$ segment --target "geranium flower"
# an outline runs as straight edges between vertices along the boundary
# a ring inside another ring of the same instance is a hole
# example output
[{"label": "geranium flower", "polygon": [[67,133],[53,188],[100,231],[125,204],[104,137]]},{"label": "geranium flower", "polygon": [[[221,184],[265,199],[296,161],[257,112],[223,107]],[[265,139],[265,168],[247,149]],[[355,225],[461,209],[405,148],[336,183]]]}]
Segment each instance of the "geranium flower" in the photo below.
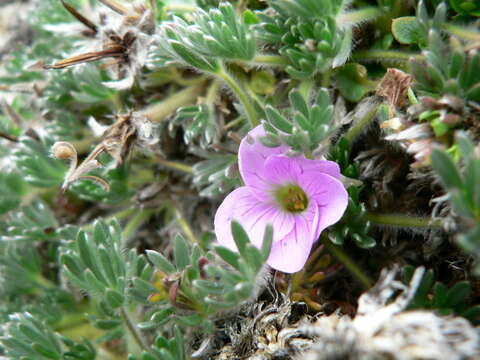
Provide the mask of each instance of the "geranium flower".
[{"label": "geranium flower", "polygon": [[348,195],[340,179],[340,168],[334,161],[310,160],[302,156],[290,157],[285,155],[289,148],[285,146],[271,148],[262,145],[258,138],[265,135],[264,128],[260,125],[249,132],[241,142],[239,150],[239,163],[240,173],[245,185],[235,190],[227,196],[217,211],[214,222],[216,236],[220,244],[233,250],[237,249],[231,233],[231,222],[233,218],[242,225],[255,246],[260,247],[263,240],[264,230],[267,224],[272,224],[274,231],[272,249],[267,263],[273,268],[288,273],[296,272],[302,269],[309,255],[313,244],[325,228],[335,223],[342,217],[348,202]]}]

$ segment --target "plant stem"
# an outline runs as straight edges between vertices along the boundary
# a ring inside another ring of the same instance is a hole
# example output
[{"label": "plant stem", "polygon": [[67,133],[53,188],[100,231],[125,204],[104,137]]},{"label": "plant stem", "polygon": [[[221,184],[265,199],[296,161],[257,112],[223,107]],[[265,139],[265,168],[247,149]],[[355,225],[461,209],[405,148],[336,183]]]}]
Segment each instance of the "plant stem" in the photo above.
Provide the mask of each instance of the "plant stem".
[{"label": "plant stem", "polygon": [[308,103],[310,96],[311,91],[314,84],[314,83],[313,79],[309,79],[301,82],[300,83],[298,90],[303,97],[306,103],[307,102]]},{"label": "plant stem", "polygon": [[338,16],[336,20],[338,25],[339,24],[343,25],[348,24],[357,24],[361,22],[366,22],[374,19],[383,14],[378,8],[374,7],[367,7],[362,9],[353,11],[347,12]]},{"label": "plant stem", "polygon": [[190,226],[183,216],[181,212],[177,209],[176,210],[176,215],[177,221],[182,229],[184,233],[191,242],[192,244],[196,243],[200,243],[199,242]]},{"label": "plant stem", "polygon": [[210,85],[209,90],[208,88],[207,94],[205,99],[205,103],[210,107],[212,107],[215,101],[216,95],[217,97],[218,90],[220,86],[220,81],[217,79],[215,79]]},{"label": "plant stem", "polygon": [[150,209],[143,209],[134,216],[130,220],[124,228],[122,232],[122,238],[124,242],[125,243],[135,232],[140,226],[148,220],[155,211],[156,210]]},{"label": "plant stem", "polygon": [[149,347],[138,329],[132,320],[127,310],[123,307],[121,308],[120,309],[120,314],[128,330],[136,344],[140,349],[147,351],[149,351]]},{"label": "plant stem", "polygon": [[116,213],[115,213],[107,218],[109,220],[116,219],[119,221],[128,217],[134,213],[135,213],[136,210],[132,208],[127,208],[122,210],[121,210]]},{"label": "plant stem", "polygon": [[156,158],[156,162],[166,167],[179,171],[189,174],[193,174],[194,172],[193,167],[187,165],[172,161],[169,161],[161,158],[157,156]]},{"label": "plant stem", "polygon": [[236,95],[243,106],[245,110],[246,115],[250,123],[252,128],[260,124],[256,117],[256,113],[248,96],[246,93],[234,78],[222,67],[221,67],[219,71],[215,73],[218,77],[225,81]]},{"label": "plant stem", "polygon": [[286,66],[290,63],[289,62],[285,57],[277,55],[259,55],[255,56],[252,62],[255,64],[265,65],[280,66]]},{"label": "plant stem", "polygon": [[370,110],[358,121],[354,124],[353,125],[344,136],[344,137],[349,143],[357,137],[363,130],[375,117],[379,104],[372,104]]},{"label": "plant stem", "polygon": [[334,244],[328,239],[324,239],[323,243],[326,247],[328,251],[342,263],[345,267],[363,286],[366,290],[372,286],[372,281],[350,257],[344,252],[342,248]]},{"label": "plant stem", "polygon": [[455,35],[467,41],[480,41],[480,35],[479,33],[457,25],[445,23],[446,24],[443,24],[444,29],[451,34]]},{"label": "plant stem", "polygon": [[242,118],[241,117],[237,117],[237,118],[224,125],[223,130],[225,130],[225,131],[241,123],[242,122]]},{"label": "plant stem", "polygon": [[180,107],[189,104],[193,103],[197,98],[203,88],[203,83],[188,87],[181,91],[175,93],[166,99],[158,103],[149,106],[141,112],[148,118],[153,122],[160,122],[166,118],[174,112]]},{"label": "plant stem", "polygon": [[364,218],[367,220],[379,225],[386,225],[402,227],[432,228],[442,228],[442,224],[440,220],[437,220],[426,217],[417,217],[405,215],[389,214],[381,214],[369,213],[367,212]]},{"label": "plant stem", "polygon": [[321,85],[321,87],[326,88],[328,88],[329,87],[330,81],[333,71],[333,69],[329,68],[322,74]]},{"label": "plant stem", "polygon": [[163,12],[166,16],[166,14],[168,11],[175,12],[193,12],[199,9],[198,8],[198,7],[192,5],[184,4],[169,4],[164,7]]},{"label": "plant stem", "polygon": [[352,54],[352,60],[362,62],[373,62],[398,63],[405,63],[411,58],[420,59],[424,59],[423,55],[417,53],[413,53],[391,50],[365,50],[363,51],[359,51]]}]

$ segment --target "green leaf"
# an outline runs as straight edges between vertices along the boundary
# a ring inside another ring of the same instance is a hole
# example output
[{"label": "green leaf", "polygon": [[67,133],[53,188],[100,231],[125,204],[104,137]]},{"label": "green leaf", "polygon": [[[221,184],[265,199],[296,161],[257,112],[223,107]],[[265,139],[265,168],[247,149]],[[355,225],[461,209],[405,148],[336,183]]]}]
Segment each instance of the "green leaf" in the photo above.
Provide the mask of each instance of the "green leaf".
[{"label": "green leaf", "polygon": [[447,290],[446,286],[442,283],[438,282],[436,282],[433,288],[433,292],[434,296],[432,305],[436,308],[440,308],[446,306],[447,304]]},{"label": "green leaf", "polygon": [[408,16],[397,18],[392,20],[392,31],[393,35],[398,42],[402,44],[418,44],[425,40],[423,37],[424,34],[416,17],[412,16]]},{"label": "green leaf", "polygon": [[286,133],[291,134],[293,129],[291,123],[284,117],[275,109],[271,106],[267,105],[265,109],[267,117],[271,124],[275,126],[277,129]]},{"label": "green leaf", "polygon": [[32,349],[40,355],[49,359],[56,360],[60,360],[61,359],[61,355],[59,353],[55,352],[50,349],[45,347],[38,343],[32,343]]},{"label": "green leaf", "polygon": [[150,353],[149,353],[145,351],[143,351],[141,355],[141,360],[158,360],[158,358]]},{"label": "green leaf", "polygon": [[171,315],[175,313],[175,309],[172,307],[170,307],[156,312],[152,315],[150,320],[158,325],[161,325],[168,321],[168,320],[170,316]]},{"label": "green leaf", "polygon": [[176,350],[175,352],[177,356],[176,358],[177,360],[181,360],[185,359],[186,356],[185,351],[185,343],[183,335],[180,330],[179,326],[174,326],[174,335],[176,342]]},{"label": "green leaf", "polygon": [[347,64],[342,67],[336,72],[335,77],[337,84],[339,90],[343,97],[352,102],[357,102],[361,100],[369,90],[368,86],[365,87],[367,70],[364,66],[359,64],[351,63],[352,64]]},{"label": "green leaf", "polygon": [[169,42],[171,46],[174,50],[185,62],[194,67],[198,69],[214,73],[218,71],[219,67],[217,62],[208,60],[204,57],[194,52],[194,50],[190,49],[179,41],[171,40]]},{"label": "green leaf", "polygon": [[245,258],[247,256],[246,251],[246,247],[249,242],[249,238],[248,235],[241,225],[241,224],[234,220],[231,223],[231,230],[233,238],[238,249],[241,255],[241,256]]},{"label": "green leaf", "polygon": [[93,320],[93,325],[97,328],[103,330],[111,330],[121,325],[122,323],[120,320],[116,319],[98,319],[94,321]]},{"label": "green leaf", "polygon": [[105,298],[107,302],[113,309],[123,306],[125,300],[123,295],[118,292],[114,290],[109,288],[110,289],[106,289],[105,294]]},{"label": "green leaf", "polygon": [[245,23],[246,24],[250,25],[257,24],[261,21],[259,19],[255,14],[255,13],[248,9],[246,9],[243,14],[243,19]]},{"label": "green leaf", "polygon": [[306,117],[310,116],[309,115],[309,109],[307,104],[304,98],[301,93],[297,90],[292,90],[289,94],[289,98],[290,102],[294,109],[302,114]]},{"label": "green leaf", "polygon": [[203,292],[214,295],[221,295],[224,291],[224,287],[222,283],[207,280],[199,279],[192,281],[192,285],[196,288],[197,288]]},{"label": "green leaf", "polygon": [[75,257],[74,257],[69,254],[62,254],[60,258],[61,263],[76,277],[79,279],[83,278],[81,266],[77,261]]},{"label": "green leaf", "polygon": [[446,304],[447,304],[452,307],[456,306],[465,301],[465,300],[469,295],[471,291],[471,286],[469,282],[467,281],[461,281],[452,286],[448,291],[446,295]]},{"label": "green leaf", "polygon": [[178,323],[179,323],[186,326],[194,328],[197,327],[203,323],[204,321],[203,317],[199,314],[191,314],[193,315],[179,316],[177,319]]},{"label": "green leaf", "polygon": [[439,176],[443,184],[449,189],[461,189],[463,186],[463,182],[461,178],[458,170],[450,156],[447,155],[444,151],[437,149],[433,149],[431,157],[432,165],[433,168]]},{"label": "green leaf", "polygon": [[440,137],[448,133],[450,129],[450,126],[444,122],[443,122],[441,118],[437,117],[430,121],[430,125],[432,126],[434,133],[436,137]]},{"label": "green leaf", "polygon": [[167,274],[171,274],[175,272],[177,270],[176,269],[172,263],[165,257],[161,254],[153,250],[146,250],[146,254],[149,259],[154,265],[157,268],[161,271]]},{"label": "green leaf", "polygon": [[241,267],[239,265],[239,255],[236,253],[225,247],[221,246],[215,246],[215,252],[226,262],[232,266],[236,269],[240,271]]},{"label": "green leaf", "polygon": [[175,238],[174,245],[174,255],[176,267],[180,270],[184,270],[189,264],[190,262],[190,258],[189,249],[187,245],[186,241],[181,235],[177,235]]},{"label": "green leaf", "polygon": [[261,248],[261,252],[264,258],[264,262],[269,257],[273,241],[273,234],[274,230],[272,225],[268,224],[265,229],[265,231],[263,239]]},{"label": "green leaf", "polygon": [[476,305],[461,313],[461,317],[462,316],[468,319],[476,325],[478,325],[480,322],[480,305]]},{"label": "green leaf", "polygon": [[238,296],[244,299],[248,298],[252,295],[253,289],[253,288],[252,284],[248,283],[240,283],[236,285],[234,289],[237,295]]},{"label": "green leaf", "polygon": [[426,271],[420,283],[416,293],[415,296],[415,301],[417,305],[421,307],[426,306],[427,298],[428,295],[431,289],[434,282],[434,274],[432,270],[427,270],[429,271]]}]

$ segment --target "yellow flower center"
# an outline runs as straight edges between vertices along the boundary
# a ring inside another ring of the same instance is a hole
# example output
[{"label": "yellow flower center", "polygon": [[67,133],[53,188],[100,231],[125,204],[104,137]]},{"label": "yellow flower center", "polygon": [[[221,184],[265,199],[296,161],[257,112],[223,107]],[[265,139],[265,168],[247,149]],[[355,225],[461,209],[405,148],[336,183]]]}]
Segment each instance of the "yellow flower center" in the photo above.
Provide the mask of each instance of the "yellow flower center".
[{"label": "yellow flower center", "polygon": [[301,212],[305,210],[308,206],[308,200],[307,196],[301,187],[292,183],[287,185],[281,186],[275,190],[274,194],[275,198],[282,207],[285,210],[289,212]]}]

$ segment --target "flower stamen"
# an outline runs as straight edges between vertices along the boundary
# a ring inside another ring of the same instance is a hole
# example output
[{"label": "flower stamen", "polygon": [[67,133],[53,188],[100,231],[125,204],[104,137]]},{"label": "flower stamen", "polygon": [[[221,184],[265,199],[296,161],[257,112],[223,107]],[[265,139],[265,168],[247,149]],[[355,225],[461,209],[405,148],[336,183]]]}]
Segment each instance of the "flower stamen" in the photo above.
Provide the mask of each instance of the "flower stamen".
[{"label": "flower stamen", "polygon": [[301,212],[305,210],[308,206],[308,198],[302,188],[297,185],[293,184],[289,184],[277,188],[274,195],[276,199],[283,209],[289,212]]}]

